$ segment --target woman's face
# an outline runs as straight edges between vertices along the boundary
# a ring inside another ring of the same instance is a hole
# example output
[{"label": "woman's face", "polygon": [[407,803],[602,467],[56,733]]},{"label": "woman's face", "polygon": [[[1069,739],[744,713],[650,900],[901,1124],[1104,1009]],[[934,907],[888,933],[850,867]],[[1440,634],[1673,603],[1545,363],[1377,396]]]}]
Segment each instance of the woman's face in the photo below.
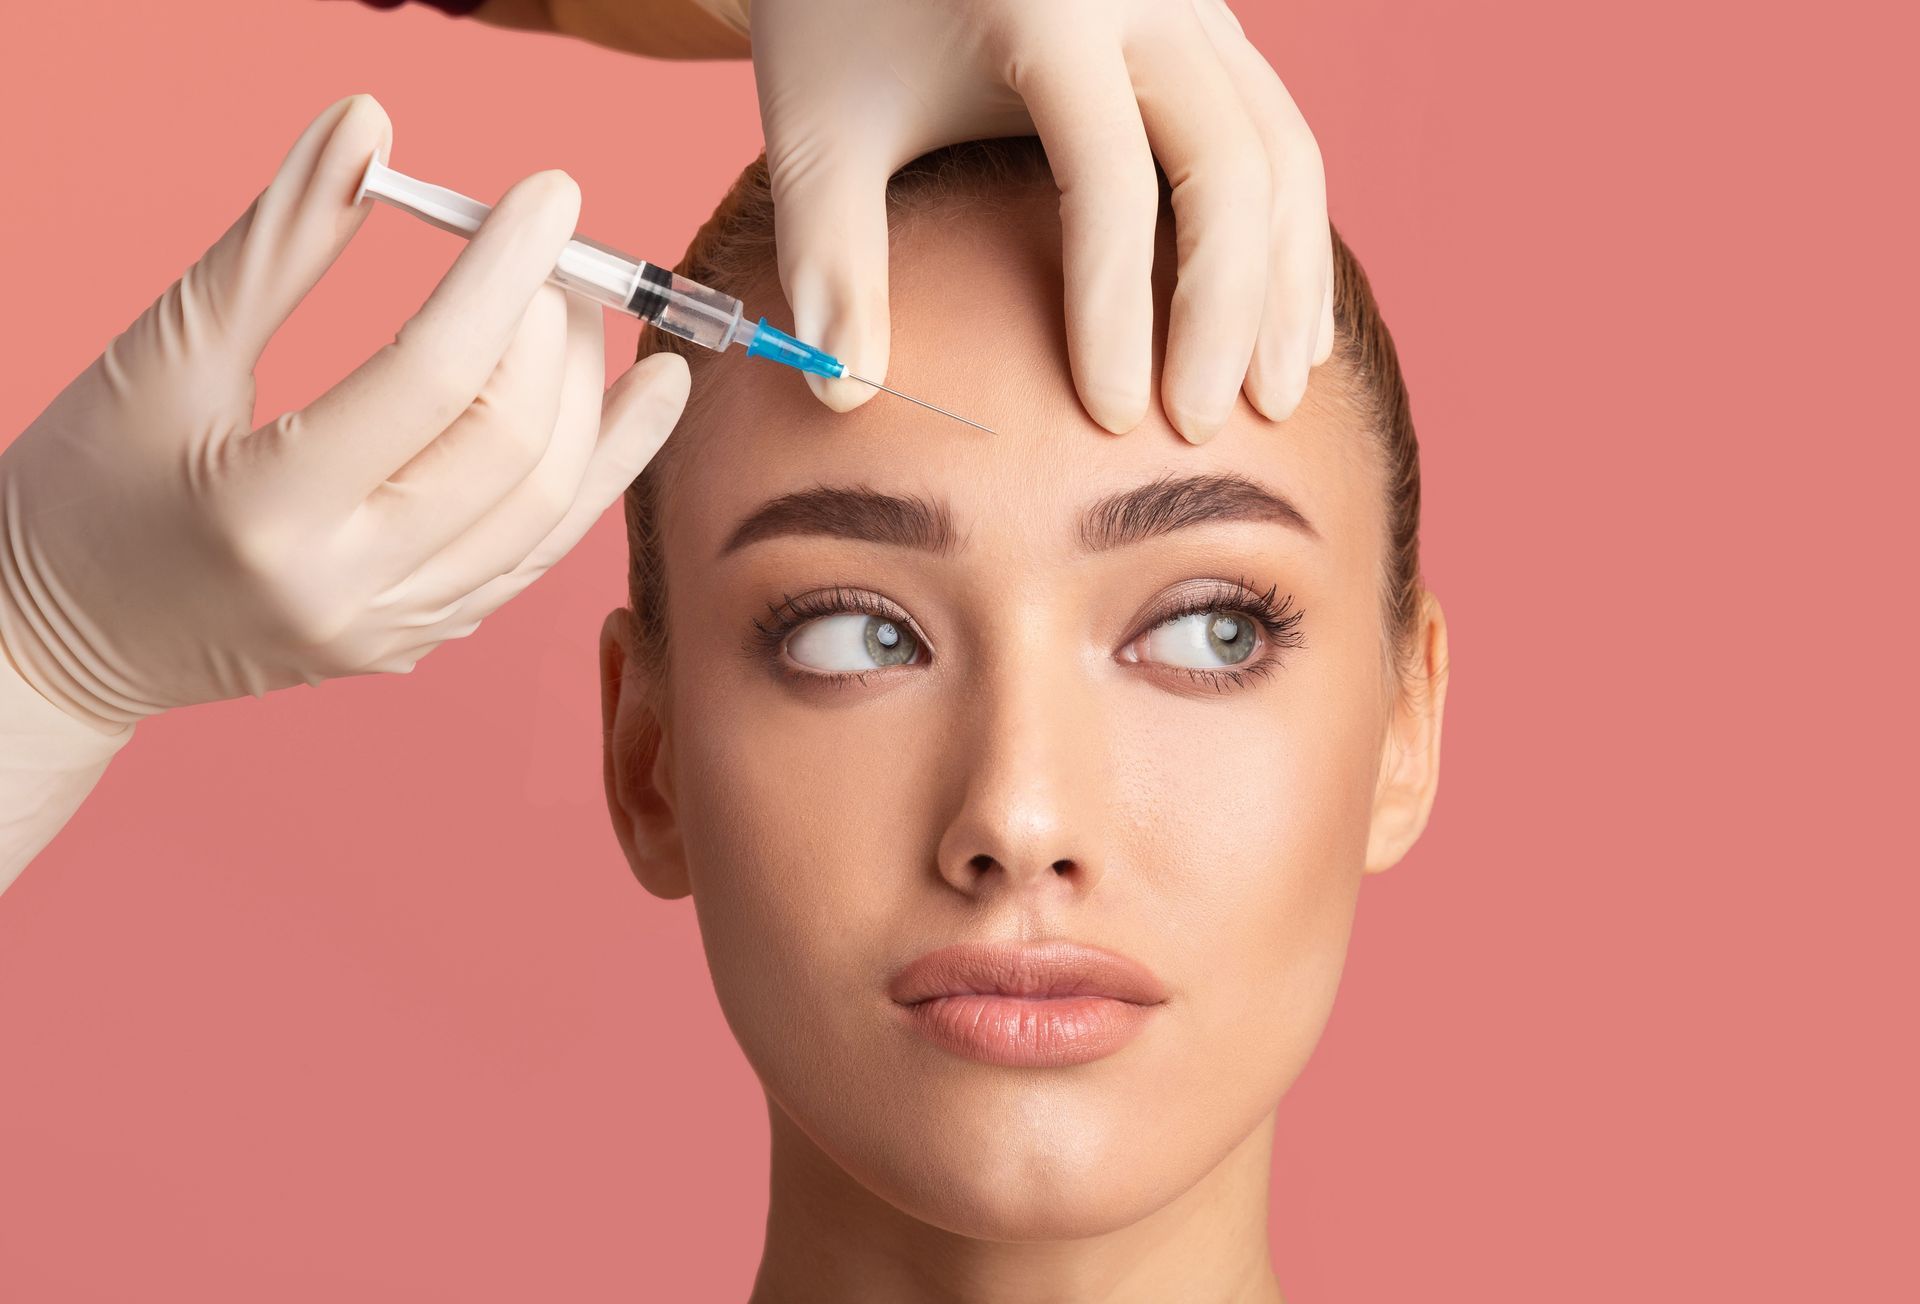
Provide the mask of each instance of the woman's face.
[{"label": "woman's face", "polygon": [[[1363,872],[1393,693],[1382,637],[1383,495],[1376,451],[1325,367],[1296,417],[1273,425],[1245,406],[1212,443],[1188,446],[1156,412],[1127,436],[1106,434],[1083,413],[1067,372],[1054,198],[910,225],[895,234],[891,383],[994,427],[990,436],[882,394],[850,414],[828,412],[789,371],[733,356],[706,364],[661,505],[670,648],[657,757],[618,778],[641,877],[668,895],[691,889],[720,1004],[770,1097],[814,1144],[864,1186],[917,1218],[972,1236],[1025,1240],[1092,1234],[1136,1221],[1194,1185],[1262,1123],[1304,1065],[1330,1013]],[[1051,968],[1002,953],[900,980],[915,959],[960,943],[1034,945],[1061,940],[1121,955],[1152,975]],[[617,710],[628,725],[644,710],[632,667]],[[631,794],[657,780],[657,801]]]}]

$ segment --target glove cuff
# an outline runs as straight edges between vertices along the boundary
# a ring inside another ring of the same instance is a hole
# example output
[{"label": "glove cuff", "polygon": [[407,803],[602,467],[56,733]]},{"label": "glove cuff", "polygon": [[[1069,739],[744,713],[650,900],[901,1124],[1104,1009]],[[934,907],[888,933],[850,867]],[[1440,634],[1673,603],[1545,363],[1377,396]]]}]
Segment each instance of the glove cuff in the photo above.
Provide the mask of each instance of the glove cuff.
[{"label": "glove cuff", "polygon": [[18,674],[4,654],[0,652],[0,891],[6,886],[57,833],[95,785],[114,755],[131,740],[135,725],[129,724],[110,734],[77,719],[50,702]]}]

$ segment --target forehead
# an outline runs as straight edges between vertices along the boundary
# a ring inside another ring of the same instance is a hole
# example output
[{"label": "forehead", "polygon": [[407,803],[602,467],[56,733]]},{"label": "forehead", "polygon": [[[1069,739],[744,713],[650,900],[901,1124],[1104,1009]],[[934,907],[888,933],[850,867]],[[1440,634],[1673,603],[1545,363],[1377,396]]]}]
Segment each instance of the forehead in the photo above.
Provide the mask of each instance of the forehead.
[{"label": "forehead", "polygon": [[[1225,430],[1203,446],[1190,445],[1167,422],[1156,401],[1134,431],[1114,436],[1088,418],[1073,387],[1066,349],[1059,229],[1053,195],[923,214],[896,225],[890,266],[892,325],[888,384],[990,426],[990,435],[880,392],[851,413],[835,413],[815,399],[798,373],[733,351],[696,360],[693,401],[672,439],[671,466],[658,504],[668,566],[677,577],[713,564],[736,523],[770,498],[818,486],[862,487],[946,503],[966,550],[1036,557],[1074,551],[1081,511],[1097,499],[1164,477],[1228,473],[1244,476],[1289,498],[1314,525],[1336,568],[1376,574],[1385,529],[1378,453],[1340,377],[1328,365],[1316,369],[1305,400],[1287,422],[1268,422],[1241,397]],[[1156,267],[1155,394],[1157,390],[1174,262],[1169,230],[1163,225]],[[786,311],[770,268],[748,310],[782,322]]]}]

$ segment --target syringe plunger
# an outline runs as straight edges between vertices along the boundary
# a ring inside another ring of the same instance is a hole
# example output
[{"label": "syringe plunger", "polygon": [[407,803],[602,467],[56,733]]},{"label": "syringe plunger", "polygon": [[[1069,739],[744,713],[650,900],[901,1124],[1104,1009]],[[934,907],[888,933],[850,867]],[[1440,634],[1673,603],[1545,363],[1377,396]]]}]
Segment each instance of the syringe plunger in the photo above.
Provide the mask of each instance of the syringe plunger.
[{"label": "syringe plunger", "polygon": [[[586,238],[574,236],[562,250],[551,279],[567,289],[622,312],[627,312],[703,347],[722,352],[735,341],[743,342],[743,310],[740,300]],[[476,233],[492,207],[457,192],[413,178],[389,167],[377,156],[370,161],[354,201],[373,196],[448,231],[468,237]]]}]

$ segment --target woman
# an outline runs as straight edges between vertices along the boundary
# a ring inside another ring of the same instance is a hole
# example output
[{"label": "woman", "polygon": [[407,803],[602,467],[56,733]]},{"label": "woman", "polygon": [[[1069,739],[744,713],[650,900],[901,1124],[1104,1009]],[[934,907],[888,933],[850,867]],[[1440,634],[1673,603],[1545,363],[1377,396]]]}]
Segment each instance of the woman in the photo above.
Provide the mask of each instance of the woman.
[{"label": "woman", "polygon": [[[246,435],[251,359],[352,234],[354,178],[390,135],[377,105],[358,97],[316,119],[258,204],[6,453],[0,489],[7,527],[0,646],[19,675],[0,676],[0,725],[36,746],[0,752],[28,800],[7,842],[31,855],[142,717],[165,707],[366,669],[405,669],[529,583],[629,484],[636,600],[603,628],[609,807],[637,875],[657,893],[693,894],[721,1002],[766,1089],[774,1121],[774,1188],[759,1298],[1277,1298],[1262,1234],[1273,1109],[1316,1041],[1336,987],[1360,873],[1392,864],[1419,834],[1435,790],[1445,625],[1418,580],[1416,451],[1391,345],[1352,257],[1339,249],[1335,350],[1284,425],[1237,406],[1218,436],[1191,446],[1160,416],[1117,438],[1093,421],[1072,386],[1057,190],[1034,143],[961,146],[904,169],[889,182],[897,382],[995,426],[993,437],[892,400],[835,414],[780,370],[729,358],[647,357],[601,402],[597,322],[543,281],[577,217],[577,191],[548,173],[513,188],[397,342],[308,407]],[[754,168],[698,239],[685,270],[761,305],[776,298],[769,182]],[[1166,203],[1157,228],[1155,359],[1163,355],[1176,261]],[[75,581],[115,583],[111,607],[71,604]],[[83,516],[88,549],[62,554],[48,542]],[[661,443],[688,393],[690,361],[703,375],[677,439]]]},{"label": "woman", "polygon": [[[662,897],[692,895],[720,1004],[767,1093],[773,1138],[771,1206],[755,1300],[1278,1300],[1265,1243],[1274,1108],[1309,1056],[1332,1006],[1361,877],[1394,864],[1421,833],[1435,791],[1446,660],[1445,619],[1418,576],[1418,455],[1392,343],[1357,262],[1336,239],[1336,346],[1292,419],[1278,429],[1242,403],[1218,437],[1191,448],[1163,419],[1116,439],[1076,403],[1065,340],[1057,199],[1039,143],[1027,138],[945,148],[896,173],[890,187],[897,382],[995,428],[991,436],[895,402],[833,417],[785,373],[733,357],[690,356],[696,398],[628,497],[633,592],[602,628],[607,791],[616,833],[640,881]],[[759,304],[779,294],[765,162],[750,167],[697,237],[679,271]],[[1174,259],[1170,215],[1163,211],[1155,288],[1164,329]],[[681,346],[649,331],[642,353]]]}]

